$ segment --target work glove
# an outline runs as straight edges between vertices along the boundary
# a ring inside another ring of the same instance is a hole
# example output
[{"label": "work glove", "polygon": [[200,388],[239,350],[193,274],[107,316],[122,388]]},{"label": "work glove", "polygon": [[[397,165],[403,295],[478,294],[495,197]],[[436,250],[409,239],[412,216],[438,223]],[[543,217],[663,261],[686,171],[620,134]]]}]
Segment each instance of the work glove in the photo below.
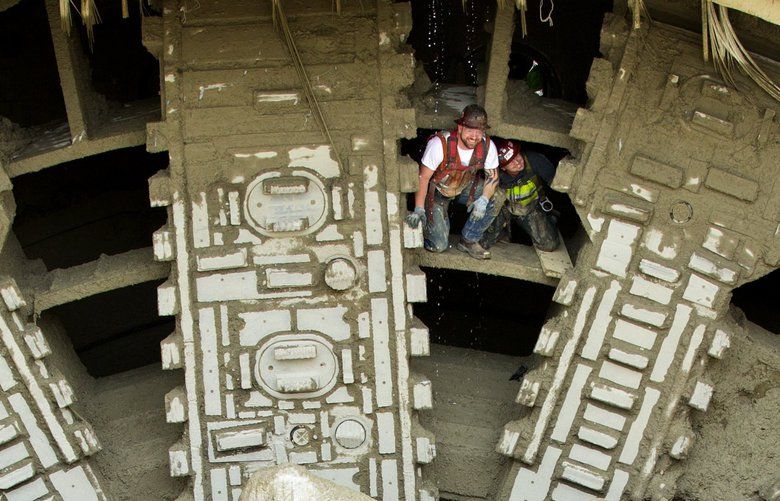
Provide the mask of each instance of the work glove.
[{"label": "work glove", "polygon": [[471,219],[476,221],[481,220],[485,216],[487,208],[489,201],[486,197],[481,196],[469,206],[468,209],[471,213]]},{"label": "work glove", "polygon": [[426,217],[426,213],[424,207],[415,207],[414,211],[408,214],[405,219],[406,223],[415,230]]}]

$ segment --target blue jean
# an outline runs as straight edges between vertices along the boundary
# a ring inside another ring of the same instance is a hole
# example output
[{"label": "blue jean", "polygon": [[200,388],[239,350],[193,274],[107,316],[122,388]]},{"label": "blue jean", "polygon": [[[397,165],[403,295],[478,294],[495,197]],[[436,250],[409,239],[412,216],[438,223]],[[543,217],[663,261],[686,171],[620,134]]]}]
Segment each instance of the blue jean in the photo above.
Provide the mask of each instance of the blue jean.
[{"label": "blue jean", "polygon": [[[444,252],[449,246],[449,236],[450,224],[448,210],[451,201],[464,205],[468,204],[470,185],[457,196],[452,198],[446,198],[436,190],[434,196],[433,207],[429,207],[426,199],[426,212],[429,216],[424,227],[424,245],[427,250],[435,252]],[[477,242],[482,238],[483,234],[493,221],[496,211],[492,198],[488,204],[484,217],[479,220],[474,220],[471,214],[464,225],[461,235],[466,242]],[[474,201],[482,195],[483,184],[480,180],[474,194]]]}]

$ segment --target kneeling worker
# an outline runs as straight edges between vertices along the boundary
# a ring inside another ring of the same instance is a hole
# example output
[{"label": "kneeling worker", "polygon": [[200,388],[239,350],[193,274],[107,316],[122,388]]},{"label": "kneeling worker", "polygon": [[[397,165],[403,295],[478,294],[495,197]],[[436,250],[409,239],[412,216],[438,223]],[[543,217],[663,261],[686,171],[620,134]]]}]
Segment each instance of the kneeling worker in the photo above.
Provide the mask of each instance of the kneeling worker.
[{"label": "kneeling worker", "polygon": [[[418,191],[415,196],[415,210],[407,216],[406,222],[415,229],[423,222],[424,243],[426,250],[443,253],[449,246],[449,221],[448,208],[451,201],[466,205],[470,215],[463,228],[457,249],[477,259],[489,259],[491,254],[478,243],[493,220],[496,210],[491,199],[498,185],[498,158],[496,146],[484,132],[489,128],[485,110],[479,105],[469,105],[464,108],[461,116],[456,122],[457,128],[450,132],[442,131],[430,138],[421,160]],[[485,174],[484,181],[477,176],[481,169]]]},{"label": "kneeling worker", "polygon": [[504,230],[510,231],[511,221],[516,221],[532,239],[533,244],[538,250],[550,252],[556,250],[559,244],[559,235],[555,218],[552,213],[552,204],[546,196],[543,182],[550,185],[555,175],[555,167],[544,155],[531,151],[521,153],[521,146],[518,141],[507,140],[499,144],[498,152],[500,169],[500,188],[495,198],[496,215],[492,225],[485,233],[481,243],[486,248],[490,248],[499,238]]}]

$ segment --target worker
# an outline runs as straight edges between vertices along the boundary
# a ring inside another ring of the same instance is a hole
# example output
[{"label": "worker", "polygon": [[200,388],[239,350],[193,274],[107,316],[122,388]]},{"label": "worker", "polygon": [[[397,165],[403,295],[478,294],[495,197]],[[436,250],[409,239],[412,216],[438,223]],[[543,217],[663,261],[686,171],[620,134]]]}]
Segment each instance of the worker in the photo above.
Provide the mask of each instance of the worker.
[{"label": "worker", "polygon": [[497,213],[494,217],[493,224],[486,231],[481,241],[482,247],[489,248],[503,235],[511,232],[511,221],[515,221],[530,237],[534,245],[538,250],[550,252],[556,250],[559,244],[559,236],[556,219],[552,213],[553,205],[545,193],[545,184],[550,185],[555,175],[555,167],[543,154],[532,151],[522,151],[518,140],[499,141],[498,152],[500,172],[499,177],[499,189],[495,199],[495,209]]},{"label": "worker", "polygon": [[[489,128],[487,112],[480,105],[468,105],[463,110],[460,118],[456,120],[457,127],[451,132],[443,131],[435,134],[429,139],[420,163],[419,174],[419,187],[416,193],[414,211],[407,215],[406,222],[413,228],[417,228],[422,222],[425,248],[433,252],[444,252],[449,246],[449,223],[448,208],[451,201],[466,205],[470,214],[463,228],[456,248],[478,259],[490,259],[490,252],[479,243],[485,231],[491,224],[496,212],[492,199],[498,185],[498,158],[496,146],[486,133]],[[484,179],[479,175],[481,170],[484,174]]]}]

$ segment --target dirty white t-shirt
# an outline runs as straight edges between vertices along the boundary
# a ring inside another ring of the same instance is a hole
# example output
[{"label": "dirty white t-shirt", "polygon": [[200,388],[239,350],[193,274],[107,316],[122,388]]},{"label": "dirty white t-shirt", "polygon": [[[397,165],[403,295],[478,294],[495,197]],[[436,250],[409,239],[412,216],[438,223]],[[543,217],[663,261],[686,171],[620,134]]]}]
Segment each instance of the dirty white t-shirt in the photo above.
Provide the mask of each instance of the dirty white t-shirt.
[{"label": "dirty white t-shirt", "polygon": [[[444,154],[442,142],[437,136],[433,136],[428,142],[424,153],[420,162],[429,169],[435,171],[444,158]],[[488,150],[485,161],[484,169],[494,169],[498,167],[498,160],[497,149],[492,140],[490,140]],[[462,149],[458,146],[459,155],[462,165],[468,166],[472,155],[474,151],[473,149]],[[444,137],[449,138],[450,132],[444,132]]]}]

